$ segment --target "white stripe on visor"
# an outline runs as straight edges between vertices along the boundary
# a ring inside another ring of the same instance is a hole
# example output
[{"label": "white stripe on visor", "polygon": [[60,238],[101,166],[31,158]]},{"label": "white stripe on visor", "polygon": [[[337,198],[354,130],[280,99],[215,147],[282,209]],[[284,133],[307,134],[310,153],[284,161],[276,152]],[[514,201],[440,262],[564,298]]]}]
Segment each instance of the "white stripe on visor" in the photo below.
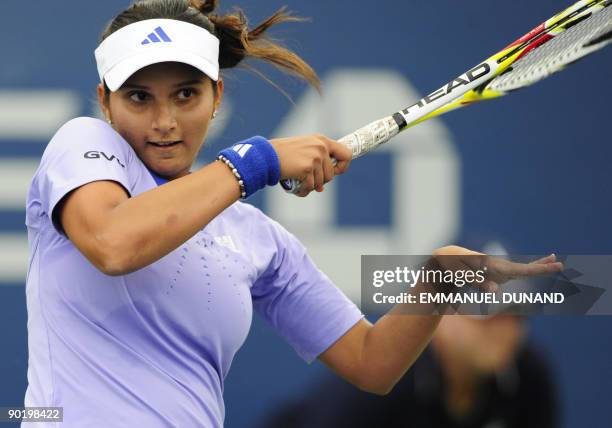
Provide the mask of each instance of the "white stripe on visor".
[{"label": "white stripe on visor", "polygon": [[111,91],[116,91],[135,72],[149,65],[161,62],[179,62],[188,64],[200,70],[214,81],[218,81],[219,69],[218,59],[219,51],[219,39],[203,28],[193,24],[173,19],[151,19],[137,22],[126,26],[113,33],[102,42],[95,51],[97,66],[101,82],[105,82]]}]

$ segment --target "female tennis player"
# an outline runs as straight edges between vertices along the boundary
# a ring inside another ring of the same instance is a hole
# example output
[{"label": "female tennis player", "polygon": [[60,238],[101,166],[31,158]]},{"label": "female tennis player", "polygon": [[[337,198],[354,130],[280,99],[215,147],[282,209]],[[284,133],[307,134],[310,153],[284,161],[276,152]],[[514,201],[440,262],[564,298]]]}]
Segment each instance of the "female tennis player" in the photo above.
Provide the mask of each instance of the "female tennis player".
[{"label": "female tennis player", "polygon": [[[280,11],[250,31],[242,14],[214,15],[217,1],[147,0],[137,2],[111,20],[95,53],[101,82],[97,88],[100,105],[108,121],[82,117],[66,122],[48,143],[26,199],[30,262],[27,283],[29,361],[26,406],[63,406],[65,427],[222,427],[224,419],[223,384],[233,358],[248,333],[254,308],[308,363],[317,357],[335,372],[365,391],[382,394],[389,391],[425,346],[439,321],[439,316],[385,316],[373,325],[314,265],[303,246],[280,225],[255,208],[238,200],[284,178],[298,178],[304,182],[300,195],[323,190],[324,184],[346,170],[352,154],[346,147],[326,137],[315,135],[269,140],[257,135],[221,151],[217,160],[199,170],[190,170],[223,97],[223,82],[218,69],[234,67],[247,58],[270,62],[317,85],[316,73],[294,53],[263,37],[269,26],[294,19]],[[533,265],[505,264],[507,275],[535,275],[560,269],[550,258]],[[436,254],[474,254],[458,247],[447,247]],[[330,155],[340,161],[334,168]]]}]

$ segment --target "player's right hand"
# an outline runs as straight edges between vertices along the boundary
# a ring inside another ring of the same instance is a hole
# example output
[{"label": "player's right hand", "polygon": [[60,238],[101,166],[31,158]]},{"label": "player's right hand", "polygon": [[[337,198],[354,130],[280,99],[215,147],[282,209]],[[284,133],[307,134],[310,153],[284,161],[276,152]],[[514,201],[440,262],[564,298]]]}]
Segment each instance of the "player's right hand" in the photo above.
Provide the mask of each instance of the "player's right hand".
[{"label": "player's right hand", "polygon": [[[312,191],[322,192],[325,184],[332,180],[334,176],[345,172],[352,158],[351,150],[344,145],[323,135],[315,134],[309,135],[274,139],[269,141],[275,149],[280,161],[281,175],[281,180],[288,179],[297,179],[301,181],[300,191],[295,195],[303,197],[307,195]],[[336,159],[338,163],[335,167],[332,162],[332,157]]]}]

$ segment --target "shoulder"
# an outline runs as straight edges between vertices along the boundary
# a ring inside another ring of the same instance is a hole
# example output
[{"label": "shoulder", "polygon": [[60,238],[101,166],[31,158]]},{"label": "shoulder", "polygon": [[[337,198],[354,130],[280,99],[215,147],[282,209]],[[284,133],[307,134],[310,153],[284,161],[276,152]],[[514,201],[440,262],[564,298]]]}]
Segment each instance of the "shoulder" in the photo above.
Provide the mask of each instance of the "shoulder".
[{"label": "shoulder", "polygon": [[51,140],[51,143],[63,137],[91,135],[95,136],[100,135],[109,136],[119,136],[110,125],[99,119],[91,117],[83,117],[85,116],[71,119],[62,125],[55,134]]},{"label": "shoulder", "polygon": [[70,150],[79,149],[83,149],[83,155],[89,151],[111,150],[116,152],[106,154],[109,156],[122,154],[125,159],[121,160],[129,161],[134,155],[132,148],[110,125],[99,119],[91,117],[77,117],[63,124],[57,131],[51,139],[44,152],[43,158],[50,156],[54,153],[58,152],[62,153]]},{"label": "shoulder", "polygon": [[108,124],[102,120],[97,118],[84,116],[80,116],[69,120],[61,127],[60,126],[60,130],[64,129],[68,129],[78,127],[106,127],[111,128]]},{"label": "shoulder", "polygon": [[92,181],[108,179],[118,181],[127,189],[131,189],[138,179],[144,166],[138,160],[136,153],[125,139],[107,123],[99,119],[88,117],[77,117],[63,124],[55,133],[44,150],[40,163],[34,175],[31,185],[41,195],[69,191],[79,186]]}]

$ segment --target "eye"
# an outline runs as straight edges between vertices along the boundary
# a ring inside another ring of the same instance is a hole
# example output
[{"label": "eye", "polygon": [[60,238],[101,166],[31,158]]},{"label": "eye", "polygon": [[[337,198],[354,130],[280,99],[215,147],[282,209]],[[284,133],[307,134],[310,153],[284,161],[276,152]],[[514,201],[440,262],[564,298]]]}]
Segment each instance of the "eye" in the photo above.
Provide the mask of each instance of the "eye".
[{"label": "eye", "polygon": [[196,93],[196,91],[192,88],[182,88],[184,89],[180,89],[178,93],[178,98],[181,99],[186,99],[193,98],[193,97]]},{"label": "eye", "polygon": [[146,92],[142,91],[134,91],[129,94],[130,99],[138,103],[141,103],[147,100],[149,95]]}]

